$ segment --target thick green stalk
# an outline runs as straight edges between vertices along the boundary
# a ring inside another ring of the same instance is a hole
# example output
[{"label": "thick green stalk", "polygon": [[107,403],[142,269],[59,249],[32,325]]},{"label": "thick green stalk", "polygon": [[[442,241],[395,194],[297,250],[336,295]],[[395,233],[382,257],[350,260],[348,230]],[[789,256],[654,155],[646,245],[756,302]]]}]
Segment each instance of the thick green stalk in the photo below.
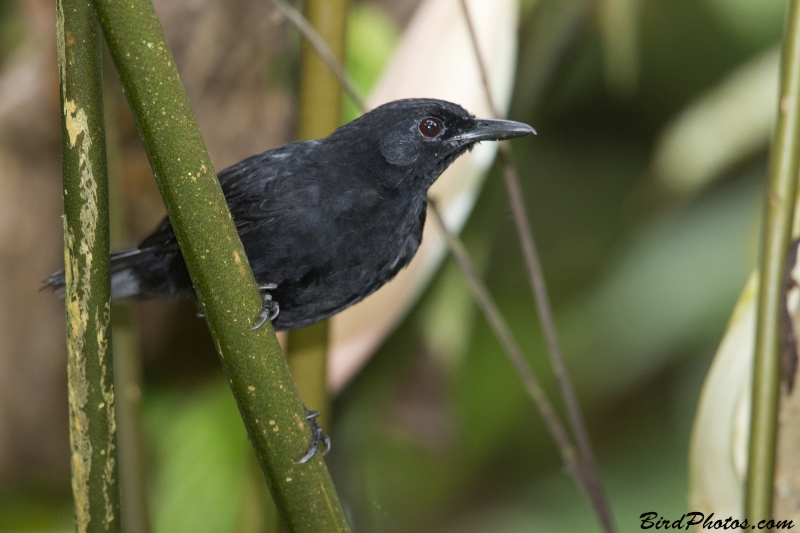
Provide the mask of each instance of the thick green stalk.
[{"label": "thick green stalk", "polygon": [[109,47],[153,169],[178,241],[252,443],[287,531],[292,532],[351,531],[324,462],[319,455],[303,465],[294,463],[306,452],[311,436],[304,411],[271,325],[267,323],[257,331],[250,330],[262,305],[254,278],[205,147],[151,0],[94,0]]},{"label": "thick green stalk", "polygon": [[110,336],[110,299],[108,185],[105,146],[100,28],[89,0],[59,0],[57,4],[58,51],[62,116],[62,162],[64,186],[65,296],[67,322],[68,378],[72,479],[76,532],[118,532],[120,528],[113,376]]},{"label": "thick green stalk", "polygon": [[[342,112],[342,91],[341,84],[308,41],[303,40],[300,72],[297,138],[302,140],[326,137],[340,125]],[[320,423],[325,428],[329,428],[330,405],[326,386],[327,369],[328,321],[319,323],[289,334],[287,354],[290,368],[302,398],[308,408],[321,411]],[[328,46],[334,59],[343,64],[345,49],[346,26],[349,0],[307,0],[305,4],[305,18]]]},{"label": "thick green stalk", "polygon": [[771,517],[774,480],[777,418],[780,378],[779,374],[781,337],[779,323],[783,301],[781,289],[786,261],[786,253],[789,246],[797,187],[800,151],[800,0],[791,0],[789,5],[782,54],[780,102],[777,122],[771,151],[760,260],[760,279],[757,311],[756,342],[753,382],[753,394],[746,492],[746,512],[748,520],[754,523]]}]

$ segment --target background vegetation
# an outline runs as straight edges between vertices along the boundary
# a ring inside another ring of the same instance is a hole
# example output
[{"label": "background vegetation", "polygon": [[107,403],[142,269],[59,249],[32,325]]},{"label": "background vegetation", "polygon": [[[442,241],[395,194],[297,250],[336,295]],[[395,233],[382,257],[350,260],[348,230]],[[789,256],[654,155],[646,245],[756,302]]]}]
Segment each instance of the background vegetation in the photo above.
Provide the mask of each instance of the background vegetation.
[{"label": "background vegetation", "polygon": [[[566,355],[594,441],[603,478],[621,531],[639,530],[639,515],[650,510],[675,519],[686,511],[688,437],[700,385],[734,303],[755,261],[769,130],[777,88],[777,60],[770,71],[768,52],[778,44],[785,7],[783,0],[542,0],[522,2],[518,72],[510,117],[536,126],[539,137],[516,141],[515,152]],[[598,528],[586,500],[563,471],[555,449],[452,262],[447,261],[409,317],[333,404],[334,450],[328,458],[340,495],[357,531],[481,532],[592,531]],[[0,531],[70,531],[71,524],[62,305],[48,293],[36,293],[41,279],[59,267],[61,250],[58,96],[53,5],[43,0],[7,0],[0,5],[0,275],[0,499]],[[157,303],[137,304],[135,314],[145,355],[143,401],[151,519],[155,532],[260,531],[265,523],[262,480],[203,322],[193,318],[194,307]],[[155,2],[216,168],[291,139],[299,38],[272,18],[269,2],[206,0]],[[462,235],[523,347],[550,390],[555,393],[499,171],[493,170]],[[370,87],[417,2],[353,2],[348,48],[350,72],[363,89]],[[164,214],[123,97],[117,92],[118,168],[134,245]],[[542,56],[549,46],[558,50],[552,75],[541,81]]]}]

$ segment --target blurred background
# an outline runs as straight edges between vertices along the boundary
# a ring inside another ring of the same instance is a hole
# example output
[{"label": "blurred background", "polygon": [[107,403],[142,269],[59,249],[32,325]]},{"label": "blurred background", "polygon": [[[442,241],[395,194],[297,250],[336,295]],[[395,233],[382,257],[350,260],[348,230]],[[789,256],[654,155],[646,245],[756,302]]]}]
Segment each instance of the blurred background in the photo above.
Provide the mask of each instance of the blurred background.
[{"label": "blurred background", "polygon": [[[621,532],[639,530],[639,514],[652,511],[673,519],[687,511],[687,456],[689,435],[699,388],[737,297],[755,261],[768,142],[777,103],[778,46],[786,3],[782,0],[524,0],[520,5],[517,69],[509,117],[535,126],[540,135],[513,143],[566,357],[593,438],[601,472]],[[356,532],[461,532],[600,531],[586,500],[562,467],[555,448],[452,261],[446,260],[415,307],[364,368],[334,399],[329,465]],[[38,292],[43,279],[62,265],[59,115],[54,3],[47,0],[1,0],[0,5],[0,479],[0,531],[72,531],[63,304],[50,293]],[[261,531],[266,491],[205,326],[192,305],[135,303],[133,316],[144,357],[143,422],[150,515],[154,532]],[[156,0],[156,5],[216,169],[292,139],[300,39],[263,0]],[[494,166],[461,235],[519,341],[549,391],[556,395],[500,173]],[[117,165],[128,235],[118,240],[133,246],[159,222],[165,211],[114,73],[109,69],[109,137]],[[353,0],[348,39],[348,69],[364,91],[374,83],[420,1],[416,0]]]}]

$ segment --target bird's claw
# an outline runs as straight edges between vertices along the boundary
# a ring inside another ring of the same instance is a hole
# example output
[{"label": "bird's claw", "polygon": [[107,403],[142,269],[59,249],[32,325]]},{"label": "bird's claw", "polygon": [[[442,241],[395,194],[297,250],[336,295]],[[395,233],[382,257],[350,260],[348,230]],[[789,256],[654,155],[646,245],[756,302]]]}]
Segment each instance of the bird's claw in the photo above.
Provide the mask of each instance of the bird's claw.
[{"label": "bird's claw", "polygon": [[268,291],[273,290],[278,287],[276,284],[271,283],[258,286],[261,293],[263,304],[262,308],[257,317],[256,324],[249,329],[255,330],[261,327],[267,320],[274,321],[277,317],[280,310],[278,302],[273,301],[271,295]]},{"label": "bird's claw", "polygon": [[312,432],[312,440],[306,453],[296,464],[304,464],[314,456],[319,449],[320,442],[324,445],[325,449],[322,453],[323,456],[329,452],[331,447],[331,443],[330,439],[323,431],[315,419],[320,416],[320,411],[311,411],[305,408],[306,418],[309,422],[310,428]]}]

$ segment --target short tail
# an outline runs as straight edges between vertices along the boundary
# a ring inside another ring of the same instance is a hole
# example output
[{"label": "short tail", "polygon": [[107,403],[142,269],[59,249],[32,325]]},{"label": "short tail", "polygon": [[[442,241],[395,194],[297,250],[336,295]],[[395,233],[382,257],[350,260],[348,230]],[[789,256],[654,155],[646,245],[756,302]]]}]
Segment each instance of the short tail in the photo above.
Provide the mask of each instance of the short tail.
[{"label": "short tail", "polygon": [[[119,299],[138,296],[140,292],[140,281],[133,266],[146,250],[136,249],[111,254],[111,290],[113,299]],[[46,279],[41,290],[50,290],[63,299],[65,295],[65,275],[64,270],[59,270]]]}]

